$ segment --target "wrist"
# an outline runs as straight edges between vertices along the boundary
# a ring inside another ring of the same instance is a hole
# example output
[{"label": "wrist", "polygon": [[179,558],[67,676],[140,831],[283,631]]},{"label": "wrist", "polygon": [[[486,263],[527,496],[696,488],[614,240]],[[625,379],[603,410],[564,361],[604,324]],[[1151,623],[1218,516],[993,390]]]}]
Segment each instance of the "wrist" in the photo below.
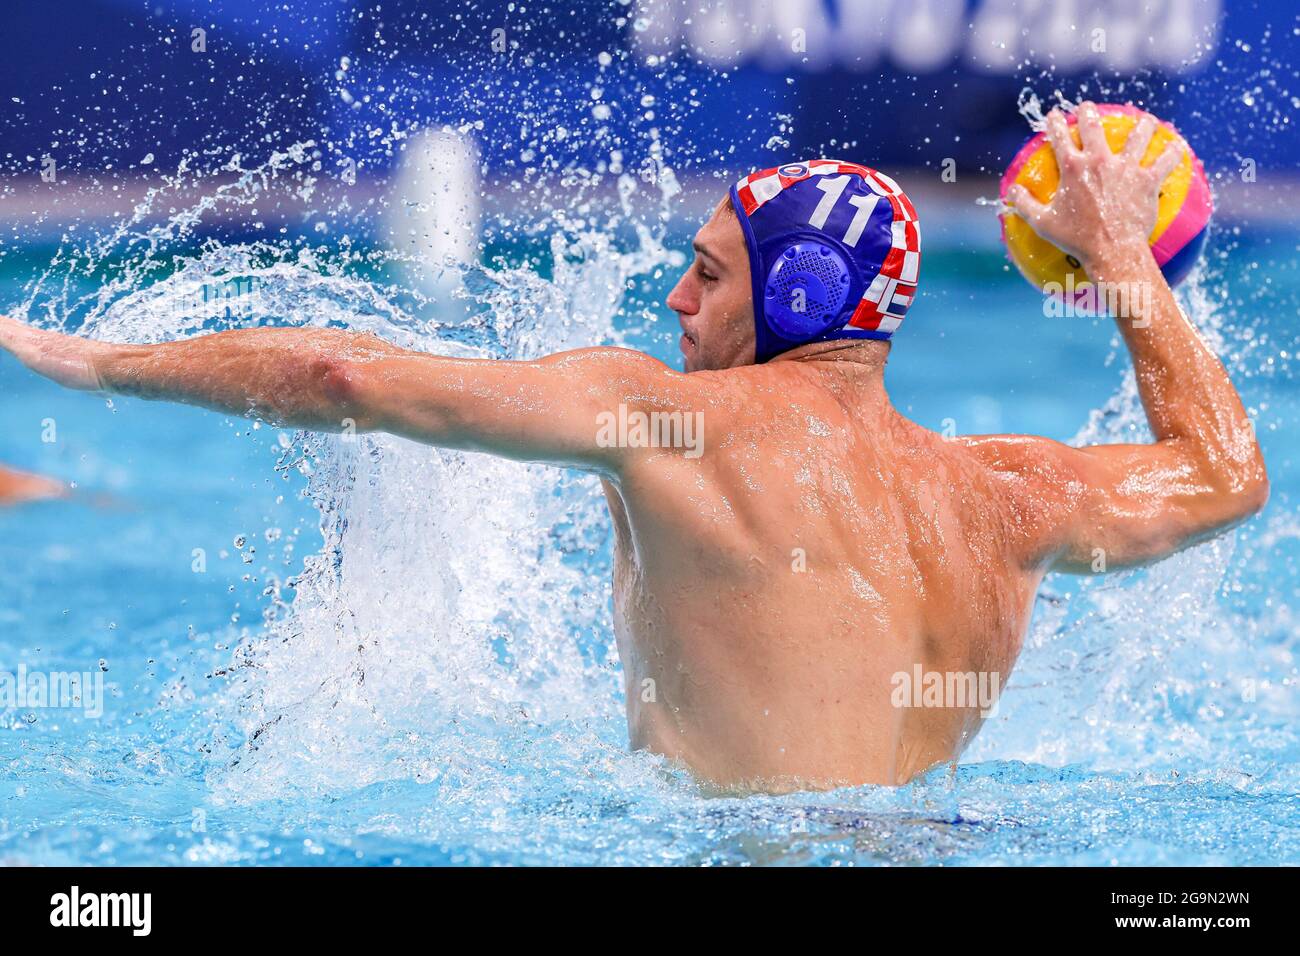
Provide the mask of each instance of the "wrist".
[{"label": "wrist", "polygon": [[130,387],[136,363],[129,360],[134,356],[138,360],[139,352],[145,347],[97,342],[84,358],[88,390],[111,394],[116,393],[126,394],[132,392]]},{"label": "wrist", "polygon": [[1155,264],[1155,260],[1150,247],[1144,240],[1110,243],[1088,254],[1081,255],[1080,260],[1090,279],[1096,282],[1115,281],[1124,276],[1133,274]]}]

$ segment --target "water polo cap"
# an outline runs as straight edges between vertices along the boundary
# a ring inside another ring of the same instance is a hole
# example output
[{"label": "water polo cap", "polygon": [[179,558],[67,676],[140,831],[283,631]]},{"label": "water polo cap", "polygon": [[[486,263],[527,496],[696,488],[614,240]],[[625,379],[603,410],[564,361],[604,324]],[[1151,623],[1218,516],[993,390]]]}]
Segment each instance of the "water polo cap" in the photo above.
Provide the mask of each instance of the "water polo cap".
[{"label": "water polo cap", "polygon": [[916,210],[896,182],[875,170],[853,163],[819,159],[751,173],[729,191],[748,247],[756,331],[756,361],[761,363],[796,346],[810,342],[849,338],[888,340],[900,324],[916,293],[921,252]]}]

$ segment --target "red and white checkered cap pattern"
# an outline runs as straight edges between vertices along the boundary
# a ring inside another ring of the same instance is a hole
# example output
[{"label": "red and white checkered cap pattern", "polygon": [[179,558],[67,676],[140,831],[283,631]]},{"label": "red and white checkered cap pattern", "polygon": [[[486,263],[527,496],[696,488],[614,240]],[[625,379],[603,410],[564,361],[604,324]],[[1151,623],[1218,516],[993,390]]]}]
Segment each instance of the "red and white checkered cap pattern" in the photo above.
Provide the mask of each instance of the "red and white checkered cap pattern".
[{"label": "red and white checkered cap pattern", "polygon": [[898,328],[915,296],[919,277],[920,247],[919,224],[915,208],[897,183],[887,175],[862,165],[843,161],[819,159],[755,172],[743,178],[736,186],[746,216],[751,216],[766,202],[794,183],[816,175],[851,174],[860,176],[873,192],[890,202],[893,216],[891,247],[878,273],[865,292],[848,323],[852,327],[891,333]]}]

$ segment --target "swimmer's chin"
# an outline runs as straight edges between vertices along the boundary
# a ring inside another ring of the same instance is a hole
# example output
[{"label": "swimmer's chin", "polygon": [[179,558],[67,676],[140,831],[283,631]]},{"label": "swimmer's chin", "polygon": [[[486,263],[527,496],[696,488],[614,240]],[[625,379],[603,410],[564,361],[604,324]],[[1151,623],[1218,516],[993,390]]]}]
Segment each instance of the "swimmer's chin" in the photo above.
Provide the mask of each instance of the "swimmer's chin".
[{"label": "swimmer's chin", "polygon": [[698,352],[698,345],[688,332],[684,331],[679,340],[679,349],[683,358],[683,369],[687,373],[697,370],[694,359]]},{"label": "swimmer's chin", "polygon": [[686,374],[705,371],[719,371],[735,367],[739,363],[719,360],[717,354],[707,354],[702,351],[697,341],[685,333],[678,342],[683,358],[683,369]]}]

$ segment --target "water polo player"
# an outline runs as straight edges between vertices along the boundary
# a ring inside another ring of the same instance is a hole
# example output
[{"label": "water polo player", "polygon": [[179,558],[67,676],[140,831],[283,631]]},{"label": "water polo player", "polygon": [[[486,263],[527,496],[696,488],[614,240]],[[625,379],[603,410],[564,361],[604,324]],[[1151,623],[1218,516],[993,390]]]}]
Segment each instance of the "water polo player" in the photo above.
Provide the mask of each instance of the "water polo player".
[{"label": "water polo player", "polygon": [[[1263,507],[1269,485],[1253,429],[1224,369],[1179,310],[1149,246],[1161,185],[1187,149],[1177,140],[1143,164],[1157,124],[1142,115],[1118,153],[1110,149],[1096,107],[1083,105],[1076,143],[1062,113],[1052,112],[1046,132],[1061,173],[1050,203],[1016,187],[1006,197],[1037,234],[1072,257],[1096,282],[1139,283],[1152,290],[1137,313],[1117,317],[1156,441],[1150,444],[1075,448],[1030,435],[990,435],[947,440],[905,419],[892,407],[882,379],[886,358],[917,291],[920,251],[916,210],[892,179],[859,165],[822,159],[745,176],[696,235],[695,258],[667,300],[681,321],[687,375],[633,350],[591,347],[532,361],[462,360],[403,350],[370,336],[325,329],[248,329],[153,346],[107,345],[0,320],[0,343],[32,368],[67,386],[190,403],[297,427],[339,431],[346,421],[436,445],[588,470],[602,476],[615,532],[614,607],[632,745],[667,754],[713,785],[771,790],[902,781],[961,752],[994,701],[898,697],[898,675],[975,675],[974,688],[1002,687],[1021,647],[1037,587],[1047,570],[1110,570],[1151,562],[1230,527]],[[703,445],[601,440],[600,419],[620,410],[652,419],[701,414]]]}]

